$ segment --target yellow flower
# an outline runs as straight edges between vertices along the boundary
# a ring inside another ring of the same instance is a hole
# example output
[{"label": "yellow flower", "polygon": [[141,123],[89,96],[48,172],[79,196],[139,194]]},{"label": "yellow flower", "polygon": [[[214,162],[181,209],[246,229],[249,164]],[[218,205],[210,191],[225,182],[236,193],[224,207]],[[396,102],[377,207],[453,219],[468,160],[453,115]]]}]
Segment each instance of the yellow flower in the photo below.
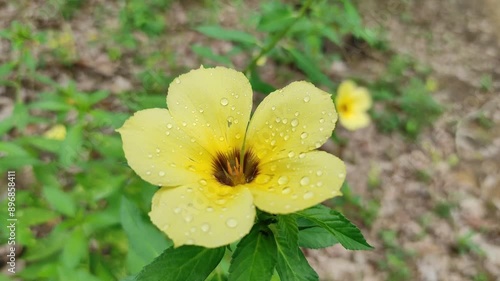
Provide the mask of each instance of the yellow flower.
[{"label": "yellow flower", "polygon": [[66,128],[64,125],[60,124],[56,125],[51,128],[44,133],[43,136],[48,139],[59,140],[64,140],[66,136]]},{"label": "yellow flower", "polygon": [[370,122],[370,118],[366,111],[372,106],[372,101],[367,88],[359,87],[352,81],[348,80],[341,83],[338,89],[335,101],[340,118],[340,122],[347,130],[356,130],[367,126]]},{"label": "yellow flower", "polygon": [[175,246],[194,244],[209,247],[216,247],[234,242],[248,233],[254,223],[256,211],[255,206],[264,211],[275,214],[291,213],[312,206],[332,197],[340,195],[340,188],[345,176],[345,167],[342,161],[333,155],[315,149],[319,147],[331,136],[337,117],[330,95],[306,82],[295,82],[280,90],[272,93],[259,105],[250,121],[253,94],[248,79],[241,73],[228,68],[219,67],[194,70],[175,79],[169,87],[167,99],[168,109],[148,109],[137,112],[118,130],[122,137],[125,155],[130,166],[144,180],[162,187],[154,194],[150,216],[152,222],[172,239]]}]

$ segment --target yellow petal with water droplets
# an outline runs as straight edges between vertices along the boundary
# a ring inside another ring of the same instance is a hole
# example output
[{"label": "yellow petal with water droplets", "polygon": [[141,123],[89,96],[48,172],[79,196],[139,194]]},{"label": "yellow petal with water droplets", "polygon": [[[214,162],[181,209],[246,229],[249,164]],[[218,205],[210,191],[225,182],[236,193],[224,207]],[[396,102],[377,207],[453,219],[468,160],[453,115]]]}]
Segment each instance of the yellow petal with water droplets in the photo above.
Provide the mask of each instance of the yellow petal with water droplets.
[{"label": "yellow petal with water droplets", "polygon": [[247,145],[264,163],[276,159],[292,157],[300,153],[312,150],[321,146],[330,136],[337,120],[337,114],[330,95],[309,83],[301,81],[292,83],[284,88],[272,93],[264,99],[255,112],[250,123],[247,135]]},{"label": "yellow petal with water droplets", "polygon": [[282,159],[264,164],[260,166],[260,172],[256,179],[251,183],[249,188],[254,196],[254,204],[263,211],[275,214],[285,214],[295,212],[315,205],[322,202],[327,199],[341,195],[340,189],[345,178],[346,172],[344,163],[336,157],[323,151],[310,151],[312,152],[303,153],[291,158]]},{"label": "yellow petal with water droplets", "polygon": [[168,106],[172,115],[187,134],[195,138],[198,143],[214,153],[220,151],[225,151],[229,149],[242,146],[252,106],[252,90],[248,79],[241,73],[234,70],[222,67],[214,68],[201,68],[182,75],[175,79],[169,87],[167,99]]},{"label": "yellow petal with water droplets", "polygon": [[[222,191],[226,195],[215,194],[218,192],[209,191],[208,187],[215,184],[213,181],[208,183],[170,188],[165,187],[156,192],[153,198],[152,209],[149,214],[153,223],[173,240],[175,247],[187,244],[199,245],[204,247],[213,248],[229,244],[238,240],[249,232],[254,222],[255,216],[255,208],[252,202],[252,196],[248,189],[241,186],[233,188],[234,187],[211,186],[217,191]],[[223,191],[220,189],[228,189]]]},{"label": "yellow petal with water droplets", "polygon": [[198,144],[190,139],[179,127],[173,120],[167,109],[148,109],[137,112],[125,122],[123,126],[117,130],[121,135],[123,143],[124,152],[129,165],[141,178],[155,185],[170,186],[185,184],[196,182],[199,178],[207,175],[212,172],[211,161],[211,155],[207,152]]}]

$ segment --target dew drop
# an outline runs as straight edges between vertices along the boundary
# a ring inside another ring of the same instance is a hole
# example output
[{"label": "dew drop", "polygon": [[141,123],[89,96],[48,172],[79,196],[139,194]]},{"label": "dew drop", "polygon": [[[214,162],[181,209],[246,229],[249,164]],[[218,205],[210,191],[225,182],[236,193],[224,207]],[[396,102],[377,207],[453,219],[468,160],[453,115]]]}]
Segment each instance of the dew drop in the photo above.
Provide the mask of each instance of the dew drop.
[{"label": "dew drop", "polygon": [[285,195],[290,193],[291,192],[291,188],[290,187],[286,187],[282,189],[282,194],[286,194]]},{"label": "dew drop", "polygon": [[297,117],[301,114],[297,111],[297,113],[296,111],[294,115]]},{"label": "dew drop", "polygon": [[192,188],[190,188],[190,187],[185,190],[189,193],[191,193],[193,191]]},{"label": "dew drop", "polygon": [[220,101],[220,104],[223,106],[227,106],[229,102],[228,99],[224,98],[223,97]]},{"label": "dew drop", "polygon": [[179,207],[178,207],[173,210],[175,214],[179,214],[181,212],[181,208]]},{"label": "dew drop", "polygon": [[304,132],[300,135],[301,139],[306,139],[308,135],[306,132]]},{"label": "dew drop", "polygon": [[202,227],[200,227],[203,232],[208,232],[210,229],[210,225],[207,223],[205,223],[200,226]]},{"label": "dew drop", "polygon": [[241,135],[239,133],[235,135],[236,140],[237,139],[240,139],[241,137]]},{"label": "dew drop", "polygon": [[340,178],[344,178],[345,176],[345,174],[343,173],[339,173],[338,176]]},{"label": "dew drop", "polygon": [[318,188],[319,186],[320,188],[323,184],[323,182],[319,181],[317,183]]},{"label": "dew drop", "polygon": [[179,83],[181,82],[179,78],[176,78],[175,81],[177,84],[181,84]]},{"label": "dew drop", "polygon": [[209,212],[213,212],[214,210],[214,208],[209,206],[209,207],[206,208],[206,211]]},{"label": "dew drop", "polygon": [[170,135],[170,131],[167,131],[166,134],[167,136]]},{"label": "dew drop", "polygon": [[152,173],[149,171],[147,171],[146,174],[149,175]]},{"label": "dew drop", "polygon": [[190,215],[186,215],[184,219],[184,221],[188,223],[192,221],[193,219],[194,218]]},{"label": "dew drop", "polygon": [[264,184],[269,182],[271,178],[271,176],[267,175],[263,174],[265,175],[261,175],[256,178],[256,183],[260,184]]},{"label": "dew drop", "polygon": [[278,184],[283,185],[287,183],[289,179],[287,179],[289,178],[285,176],[281,176],[278,180]]},{"label": "dew drop", "polygon": [[277,145],[276,144],[276,140],[272,139],[274,140],[271,140],[270,144],[273,146]]},{"label": "dew drop", "polygon": [[161,177],[165,176],[165,172],[163,171],[161,171],[158,173],[160,177]]},{"label": "dew drop", "polygon": [[237,220],[233,218],[229,218],[226,222],[226,226],[230,228],[234,228],[238,225],[238,221]]},{"label": "dew drop", "polygon": [[277,108],[274,106],[272,106],[271,109],[273,111]]},{"label": "dew drop", "polygon": [[219,141],[224,141],[225,140],[224,137],[220,136],[222,137],[219,137]]},{"label": "dew drop", "polygon": [[207,185],[207,181],[203,179],[202,178],[199,182],[200,184],[204,186]]},{"label": "dew drop", "polygon": [[222,205],[226,203],[226,199],[222,198],[220,198],[216,200],[216,203],[220,205]]},{"label": "dew drop", "polygon": [[295,152],[291,151],[288,153],[288,157],[291,158],[295,156]]},{"label": "dew drop", "polygon": [[303,177],[300,181],[300,184],[303,186],[307,185],[311,182],[310,181],[309,177],[305,176],[307,177]]},{"label": "dew drop", "polygon": [[322,118],[318,121],[321,123],[324,123],[325,122],[324,118]]},{"label": "dew drop", "polygon": [[281,118],[277,117],[276,117],[275,121],[278,123],[281,122]]},{"label": "dew drop", "polygon": [[294,127],[298,126],[299,122],[297,119],[292,119],[291,123],[292,127]]},{"label": "dew drop", "polygon": [[304,153],[300,153],[299,156],[300,160],[301,159],[305,158],[306,154]]},{"label": "dew drop", "polygon": [[152,154],[148,154],[148,158],[152,158]]},{"label": "dew drop", "polygon": [[303,99],[305,103],[308,103],[310,101],[310,97],[309,96],[305,96],[307,97],[303,97],[305,98]]},{"label": "dew drop", "polygon": [[172,124],[169,123],[166,125],[168,129],[171,129],[173,127]]},{"label": "dew drop", "polygon": [[320,170],[318,170],[316,173],[317,176],[320,176],[324,173]]},{"label": "dew drop", "polygon": [[171,226],[169,224],[165,224],[165,226],[164,224],[162,228],[161,226],[161,230],[163,231],[165,231]]},{"label": "dew drop", "polygon": [[284,118],[282,121],[283,124],[287,124],[288,123],[288,119]]},{"label": "dew drop", "polygon": [[285,135],[284,138],[285,141],[289,139],[289,135]]},{"label": "dew drop", "polygon": [[303,196],[303,198],[307,200],[313,198],[314,194],[311,192],[310,191],[306,192]]}]

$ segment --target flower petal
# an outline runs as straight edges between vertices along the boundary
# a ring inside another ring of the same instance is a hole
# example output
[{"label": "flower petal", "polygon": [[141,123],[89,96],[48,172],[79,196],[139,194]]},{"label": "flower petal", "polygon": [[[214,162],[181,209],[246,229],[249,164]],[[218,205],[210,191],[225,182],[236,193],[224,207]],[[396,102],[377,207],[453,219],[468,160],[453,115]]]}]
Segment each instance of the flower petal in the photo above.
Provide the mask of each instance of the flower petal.
[{"label": "flower petal", "polygon": [[212,171],[210,154],[206,151],[192,139],[183,133],[173,120],[168,110],[164,109],[148,109],[137,112],[125,122],[123,126],[117,130],[121,135],[126,159],[131,168],[143,179],[155,185],[170,186],[185,184],[195,182],[201,177],[207,177]]},{"label": "flower petal", "polygon": [[185,132],[196,139],[198,143],[212,152],[225,151],[229,148],[241,147],[250,116],[252,105],[252,90],[248,80],[243,74],[234,70],[222,67],[193,70],[176,78],[171,84],[168,91],[167,102],[172,115]]},{"label": "flower petal", "polygon": [[264,99],[255,112],[248,129],[246,146],[252,149],[261,160],[265,162],[286,157],[287,158],[320,147],[330,136],[337,120],[337,114],[330,95],[309,83],[303,81],[292,83],[284,88],[274,92]]},{"label": "flower petal", "polygon": [[335,100],[336,108],[345,107],[348,112],[359,112],[368,110],[372,104],[372,100],[370,95],[367,89],[363,87],[358,87],[353,81],[347,80],[340,84],[337,95]]},{"label": "flower petal", "polygon": [[282,159],[262,165],[260,173],[252,183],[250,189],[254,197],[254,204],[260,209],[267,212],[277,214],[283,214],[295,212],[315,205],[329,198],[341,195],[340,189],[345,177],[346,172],[344,163],[336,157],[325,152],[319,151],[311,151],[292,158]]},{"label": "flower petal", "polygon": [[254,222],[255,214],[255,208],[252,202],[252,196],[248,189],[241,187],[236,188],[211,186],[216,189],[227,188],[227,196],[220,196],[208,191],[207,187],[213,183],[209,183],[207,186],[197,185],[184,186],[173,188],[163,187],[155,193],[152,203],[152,209],[149,214],[153,223],[173,240],[175,247],[187,244],[193,244],[213,248],[232,243],[241,238],[249,232]]},{"label": "flower petal", "polygon": [[352,112],[354,113],[346,114],[341,114],[340,117],[340,122],[342,126],[349,130],[355,130],[368,126],[371,120],[369,116],[366,112]]}]

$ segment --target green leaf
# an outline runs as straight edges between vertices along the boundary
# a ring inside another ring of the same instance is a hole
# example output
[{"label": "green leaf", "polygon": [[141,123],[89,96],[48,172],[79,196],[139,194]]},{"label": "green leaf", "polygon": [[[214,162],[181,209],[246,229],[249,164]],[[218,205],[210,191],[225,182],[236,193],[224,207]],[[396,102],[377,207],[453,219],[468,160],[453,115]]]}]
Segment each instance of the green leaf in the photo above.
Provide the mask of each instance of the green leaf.
[{"label": "green leaf", "polygon": [[40,208],[32,207],[27,207],[25,208],[20,208],[17,213],[19,221],[20,220],[24,224],[30,226],[41,224],[47,222],[56,218],[60,216],[57,213],[50,210]]},{"label": "green leaf", "polygon": [[268,84],[262,80],[261,79],[258,73],[255,69],[253,69],[249,79],[253,89],[256,91],[264,94],[267,95],[276,90],[272,85]]},{"label": "green leaf", "polygon": [[249,234],[240,241],[232,257],[232,261],[229,270],[229,281],[251,281],[255,280],[264,281],[268,281],[271,279],[276,263],[276,245],[272,231],[267,226],[255,225]]},{"label": "green leaf", "polygon": [[54,186],[45,186],[43,189],[43,194],[53,209],[64,215],[71,217],[75,216],[76,210],[76,205],[72,197],[67,193]]},{"label": "green leaf", "polygon": [[125,197],[122,196],[120,214],[121,212],[121,223],[128,238],[130,247],[135,251],[142,260],[144,265],[148,264],[164,250],[171,245],[171,242],[167,240],[165,236],[155,227],[151,223],[147,223],[142,219],[140,211],[134,203],[130,201]]},{"label": "green leaf", "polygon": [[298,228],[297,223],[293,216],[279,215],[278,229],[275,233],[275,238],[277,245],[277,265],[276,269],[279,275],[281,280],[294,281],[317,281],[319,278],[315,271],[310,266],[298,246]]},{"label": "green leaf", "polygon": [[221,26],[215,25],[207,25],[205,26],[199,26],[196,30],[201,33],[209,37],[224,40],[242,43],[253,44],[253,45],[257,44],[256,38],[252,35],[248,33],[236,30],[222,28]]},{"label": "green leaf", "polygon": [[205,248],[197,246],[184,246],[177,248],[170,248],[165,251],[150,264],[145,267],[136,277],[134,281],[204,281],[220,262],[224,255],[225,247],[213,248]]},{"label": "green leaf", "polygon": [[334,85],[330,78],[323,73],[320,68],[317,67],[317,63],[309,57],[303,53],[296,49],[288,49],[289,52],[297,65],[308,77],[313,83],[319,83],[329,87],[332,89]]},{"label": "green leaf", "polygon": [[211,48],[199,45],[200,44],[196,44],[190,47],[192,48],[193,52],[202,57],[213,61],[216,62],[228,65],[231,65],[231,60],[225,56],[216,54],[213,52]]},{"label": "green leaf", "polygon": [[327,230],[323,228],[319,227],[310,227],[300,228],[299,226],[299,246],[307,248],[316,249],[329,247],[338,243],[334,236]]},{"label": "green leaf", "polygon": [[79,264],[81,260],[85,258],[86,255],[88,255],[88,241],[82,229],[78,227],[73,230],[70,235],[69,239],[65,240],[64,247],[62,253],[60,257],[60,262],[67,268],[73,269]]},{"label": "green leaf", "polygon": [[340,213],[325,206],[321,205],[317,205],[308,209],[295,213],[295,216],[309,220],[313,224],[326,230],[335,236],[336,240],[341,243],[344,248],[351,250],[368,250],[373,248],[366,241],[359,229]]},{"label": "green leaf", "polygon": [[60,162],[63,167],[69,167],[72,165],[77,165],[77,159],[82,149],[83,141],[83,134],[81,125],[76,125],[74,126],[68,127],[66,138],[62,141],[59,154]]}]

